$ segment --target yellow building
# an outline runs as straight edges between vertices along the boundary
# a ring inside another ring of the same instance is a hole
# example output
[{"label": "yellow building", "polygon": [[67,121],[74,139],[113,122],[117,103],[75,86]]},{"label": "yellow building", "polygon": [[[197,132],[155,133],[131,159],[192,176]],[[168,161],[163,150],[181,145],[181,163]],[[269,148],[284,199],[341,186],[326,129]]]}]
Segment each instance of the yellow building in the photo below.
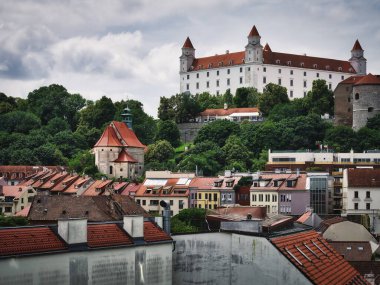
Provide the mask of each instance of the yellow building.
[{"label": "yellow building", "polygon": [[34,196],[36,195],[36,191],[32,187],[28,186],[3,186],[0,195],[0,214],[3,214],[7,216],[12,216],[30,205],[32,201]]}]

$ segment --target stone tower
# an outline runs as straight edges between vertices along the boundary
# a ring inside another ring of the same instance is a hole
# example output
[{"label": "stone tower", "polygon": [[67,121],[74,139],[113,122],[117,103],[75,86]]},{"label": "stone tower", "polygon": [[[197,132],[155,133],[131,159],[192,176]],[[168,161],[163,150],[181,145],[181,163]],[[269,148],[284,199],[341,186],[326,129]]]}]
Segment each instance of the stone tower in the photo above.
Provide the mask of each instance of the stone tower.
[{"label": "stone tower", "polygon": [[255,26],[254,25],[248,36],[248,43],[245,48],[245,63],[249,63],[254,62],[259,63],[263,63],[263,47],[260,43],[261,36],[259,34]]},{"label": "stone tower", "polygon": [[364,51],[361,46],[358,40],[357,39],[351,51],[351,57],[349,60],[352,66],[355,70],[358,75],[365,75],[366,73],[366,61],[367,61],[364,57]]},{"label": "stone tower", "polygon": [[366,125],[368,120],[373,117],[380,113],[380,75],[375,76],[370,73],[368,75],[364,76],[354,84],[353,89],[353,124],[352,126],[354,130],[358,130]]},{"label": "stone tower", "polygon": [[132,126],[132,115],[129,108],[127,106],[123,111],[121,115],[122,119],[122,123],[123,121],[128,127],[128,128],[132,130],[133,129]]},{"label": "stone tower", "polygon": [[180,73],[189,71],[190,70],[192,65],[195,58],[195,49],[193,46],[189,37],[187,37],[182,48],[182,54],[180,57]]}]

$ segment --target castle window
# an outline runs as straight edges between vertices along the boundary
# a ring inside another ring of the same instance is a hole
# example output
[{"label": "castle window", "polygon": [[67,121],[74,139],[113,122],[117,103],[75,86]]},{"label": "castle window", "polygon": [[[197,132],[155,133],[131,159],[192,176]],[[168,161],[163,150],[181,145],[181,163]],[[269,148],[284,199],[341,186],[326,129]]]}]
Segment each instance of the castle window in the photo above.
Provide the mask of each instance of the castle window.
[{"label": "castle window", "polygon": [[319,73],[316,73],[316,77],[319,78]]},{"label": "castle window", "polygon": [[207,77],[209,77],[209,72],[207,72]]},{"label": "castle window", "polygon": [[228,77],[227,82],[228,87],[230,84],[230,79]]},{"label": "castle window", "polygon": [[307,76],[307,72],[305,70],[304,75],[305,76]]},{"label": "castle window", "polygon": [[342,74],[341,79],[342,80],[344,80],[344,76]]},{"label": "castle window", "polygon": [[112,151],[112,149],[109,150]]},{"label": "castle window", "polygon": [[243,77],[240,77],[240,84],[244,83],[243,82]]},{"label": "castle window", "polygon": [[331,73],[330,75],[329,73],[329,79],[333,78],[332,77]]},{"label": "castle window", "polygon": [[123,168],[120,168],[120,172],[124,171],[123,170]]},{"label": "castle window", "polygon": [[197,73],[196,76],[196,78],[199,78],[199,73]]},{"label": "castle window", "polygon": [[317,68],[317,64],[313,64],[313,68]]},{"label": "castle window", "polygon": [[209,88],[209,81],[206,82],[206,87]]},{"label": "castle window", "polygon": [[190,79],[190,75],[188,73],[187,77],[188,81]]},{"label": "castle window", "polygon": [[290,90],[290,97],[293,98],[293,90]]},{"label": "castle window", "polygon": [[276,64],[280,64],[280,60],[276,60]]},{"label": "castle window", "polygon": [[290,82],[290,86],[293,86],[293,79],[291,79]]},{"label": "castle window", "polygon": [[263,72],[266,72],[266,67],[263,67]]},{"label": "castle window", "polygon": [[220,93],[220,91],[218,89],[216,92],[216,95],[219,95]]},{"label": "castle window", "polygon": [[302,96],[306,97],[306,91],[304,91],[304,95]]},{"label": "castle window", "polygon": [[219,80],[216,81],[216,86],[219,87]]},{"label": "castle window", "polygon": [[249,66],[248,69],[249,72],[251,70]]},{"label": "castle window", "polygon": [[355,96],[355,100],[359,100],[359,93],[356,93]]},{"label": "castle window", "polygon": [[332,84],[330,82],[329,84],[329,88],[331,91],[332,87]]},{"label": "castle window", "polygon": [[199,89],[199,82],[197,82],[196,85],[196,89]]},{"label": "castle window", "polygon": [[290,70],[290,75],[293,75],[293,70]]},{"label": "castle window", "polygon": [[304,84],[305,89],[307,86],[307,81],[305,79]]},{"label": "castle window", "polygon": [[263,79],[263,83],[266,84],[266,77],[264,75]]},{"label": "castle window", "polygon": [[244,68],[240,67],[240,73],[242,73],[243,69]]},{"label": "castle window", "polygon": [[368,107],[368,112],[373,112],[374,108],[372,107]]},{"label": "castle window", "polygon": [[279,78],[278,81],[278,85],[281,85],[281,78]]},{"label": "castle window", "polygon": [[278,73],[281,74],[281,69],[278,69]]},{"label": "castle window", "polygon": [[302,67],[304,67],[304,63],[302,61],[300,65]]},{"label": "castle window", "polygon": [[189,84],[186,84],[186,89],[189,90]]},{"label": "castle window", "polygon": [[230,74],[230,69],[227,69],[227,74]]},{"label": "castle window", "polygon": [[217,72],[217,76],[219,76],[219,69]]}]

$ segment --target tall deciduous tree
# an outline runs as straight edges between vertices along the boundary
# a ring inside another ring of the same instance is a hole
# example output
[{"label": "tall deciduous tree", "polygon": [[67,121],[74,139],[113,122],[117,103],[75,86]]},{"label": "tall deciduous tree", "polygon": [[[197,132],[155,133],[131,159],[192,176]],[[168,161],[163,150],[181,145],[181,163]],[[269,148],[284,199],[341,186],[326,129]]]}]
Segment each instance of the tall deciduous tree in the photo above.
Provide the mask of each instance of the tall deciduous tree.
[{"label": "tall deciduous tree", "polygon": [[310,112],[321,115],[327,113],[333,116],[334,112],[334,102],[333,91],[329,90],[325,80],[318,79],[313,81],[312,90],[308,92],[307,96],[305,98],[306,105]]},{"label": "tall deciduous tree", "polygon": [[234,100],[234,104],[235,106],[240,108],[245,107],[256,107],[258,103],[259,92],[258,92],[256,88],[250,87],[242,87],[237,89],[235,95]]},{"label": "tall deciduous tree", "polygon": [[12,111],[14,112],[7,113],[0,116],[0,131],[5,131],[9,133],[16,132],[23,133],[27,133],[31,130],[35,129],[39,129],[41,125],[40,119],[32,113],[19,111]]},{"label": "tall deciduous tree", "polygon": [[261,111],[264,115],[265,115],[269,114],[270,110],[275,106],[278,104],[284,103],[288,103],[289,99],[287,94],[287,90],[285,87],[274,84],[272,83],[268,83],[264,89],[263,94],[260,95],[258,100],[258,104]]},{"label": "tall deciduous tree", "polygon": [[195,140],[195,143],[206,141],[211,141],[222,147],[227,139],[230,135],[237,134],[239,130],[239,126],[237,123],[225,120],[217,120],[207,124],[200,129]]},{"label": "tall deciduous tree", "polygon": [[170,142],[173,147],[178,147],[180,144],[180,133],[177,125],[174,121],[170,120],[162,121],[160,120],[157,125],[157,133],[155,139],[156,141],[161,140],[166,140]]},{"label": "tall deciduous tree", "polygon": [[111,122],[115,115],[115,107],[111,99],[105,96],[104,96],[99,100],[94,103],[90,101],[87,102],[87,107],[81,111],[80,120],[80,125],[86,125],[90,128],[94,127],[99,129],[103,127],[105,124]]}]

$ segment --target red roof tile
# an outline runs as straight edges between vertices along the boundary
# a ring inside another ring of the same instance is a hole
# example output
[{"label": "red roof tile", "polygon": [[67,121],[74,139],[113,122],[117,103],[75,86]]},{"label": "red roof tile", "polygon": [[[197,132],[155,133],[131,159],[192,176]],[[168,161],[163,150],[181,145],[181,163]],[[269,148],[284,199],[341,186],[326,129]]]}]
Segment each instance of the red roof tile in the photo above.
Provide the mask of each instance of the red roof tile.
[{"label": "red roof tile", "polygon": [[353,49],[352,47],[352,51],[359,50],[363,51],[363,50],[358,40],[359,39],[357,39],[354,44]]},{"label": "red roof tile", "polygon": [[266,43],[266,45],[264,47],[263,51],[268,52],[272,52],[272,51],[268,43]]},{"label": "red roof tile", "polygon": [[114,162],[123,163],[137,163],[138,161],[131,156],[126,150],[122,150],[119,154],[118,158],[115,160],[114,161]]},{"label": "red roof tile", "polygon": [[50,190],[53,188],[63,180],[70,175],[67,173],[58,172],[48,179],[42,184],[39,186],[37,187],[40,188],[42,190]]},{"label": "red roof tile", "polygon": [[193,70],[197,70],[215,68],[222,66],[232,66],[237,65],[244,64],[245,54],[244,50],[243,52],[238,52],[225,54],[206,57],[194,59],[193,64]]},{"label": "red roof tile", "polygon": [[190,188],[197,188],[202,190],[206,190],[211,189],[214,185],[214,181],[219,178],[217,177],[196,177],[192,179],[189,185]]},{"label": "red roof tile", "polygon": [[84,184],[88,183],[93,179],[89,177],[80,177],[80,178],[70,185],[64,192],[64,194],[68,194],[77,193],[78,189],[84,185]]},{"label": "red roof tile", "polygon": [[348,187],[380,187],[380,169],[348,169],[347,173],[348,177]]},{"label": "red roof tile", "polygon": [[260,36],[257,29],[255,25],[254,25],[251,30],[248,36],[248,37],[259,36]]},{"label": "red roof tile", "polygon": [[182,48],[189,48],[194,49],[194,48],[191,41],[189,37],[187,37]]},{"label": "red roof tile", "polygon": [[142,184],[136,183],[129,183],[125,188],[121,194],[122,195],[130,195],[132,193],[136,193],[138,189],[139,189]]},{"label": "red roof tile", "polygon": [[234,108],[222,109],[224,108],[216,109],[207,109],[200,113],[201,116],[226,116],[230,115],[234,113],[260,113],[260,111],[258,108],[252,107],[254,108]]},{"label": "red roof tile", "polygon": [[172,238],[164,231],[155,224],[153,222],[149,222],[148,221],[144,222],[144,240],[147,242],[154,242],[161,241],[172,240]]},{"label": "red roof tile", "polygon": [[319,232],[324,233],[331,225],[346,221],[346,219],[339,216],[338,216],[328,219],[325,220],[320,223],[320,225],[315,229]]},{"label": "red roof tile", "polygon": [[122,245],[128,245],[133,244],[133,239],[123,230],[116,224],[89,224],[88,227],[88,246],[93,248],[96,247],[102,247]]},{"label": "red roof tile", "polygon": [[121,147],[122,145],[117,136],[112,126],[107,126],[103,133],[101,137],[95,145],[95,147]]},{"label": "red roof tile", "polygon": [[50,251],[54,251],[65,250],[67,247],[65,243],[48,227],[37,227],[33,228],[25,227],[9,229],[0,229],[0,256],[4,256],[26,254],[36,253]]},{"label": "red roof tile", "polygon": [[90,185],[88,189],[86,189],[82,196],[96,196],[100,195],[104,193],[106,187],[110,185],[112,182],[112,180],[96,180],[95,182]]},{"label": "red roof tile", "polygon": [[112,123],[111,121],[111,126],[114,126],[115,132],[119,133],[121,140],[120,138],[121,143],[125,146],[141,148],[145,148],[146,146],[140,142],[134,132],[130,129],[128,127],[125,123],[121,122],[113,121]]},{"label": "red roof tile", "polygon": [[50,191],[53,192],[61,192],[68,188],[70,188],[68,187],[80,178],[80,176],[78,175],[71,175],[67,177],[63,180],[55,185]]},{"label": "red roof tile", "polygon": [[370,72],[369,74],[364,76],[354,84],[355,86],[360,85],[380,85],[380,76],[378,75],[372,75]]},{"label": "red roof tile", "polygon": [[314,284],[368,284],[358,271],[351,266],[343,257],[330,246],[324,238],[314,231],[304,232],[280,237],[272,238],[271,241],[278,249],[291,262]]},{"label": "red roof tile", "polygon": [[31,206],[31,204],[27,206],[23,209],[15,214],[15,216],[27,217],[29,213]]},{"label": "red roof tile", "polygon": [[343,256],[345,260],[350,261],[371,261],[372,257],[372,251],[371,247],[370,242],[356,241],[343,242],[339,241],[333,241],[335,242],[330,241],[329,244],[339,253]]},{"label": "red roof tile", "polygon": [[311,214],[312,216],[312,212],[309,211],[305,213],[295,221],[301,223],[307,222],[306,221],[307,219],[310,218]]},{"label": "red roof tile", "polygon": [[364,76],[362,75],[353,75],[355,76],[351,76],[340,82],[339,84],[353,84],[359,81],[360,81],[360,79]]},{"label": "red roof tile", "polygon": [[2,193],[3,196],[7,197],[11,197],[18,198],[29,188],[31,187],[27,186],[21,186],[17,185],[15,186],[3,186]]}]

